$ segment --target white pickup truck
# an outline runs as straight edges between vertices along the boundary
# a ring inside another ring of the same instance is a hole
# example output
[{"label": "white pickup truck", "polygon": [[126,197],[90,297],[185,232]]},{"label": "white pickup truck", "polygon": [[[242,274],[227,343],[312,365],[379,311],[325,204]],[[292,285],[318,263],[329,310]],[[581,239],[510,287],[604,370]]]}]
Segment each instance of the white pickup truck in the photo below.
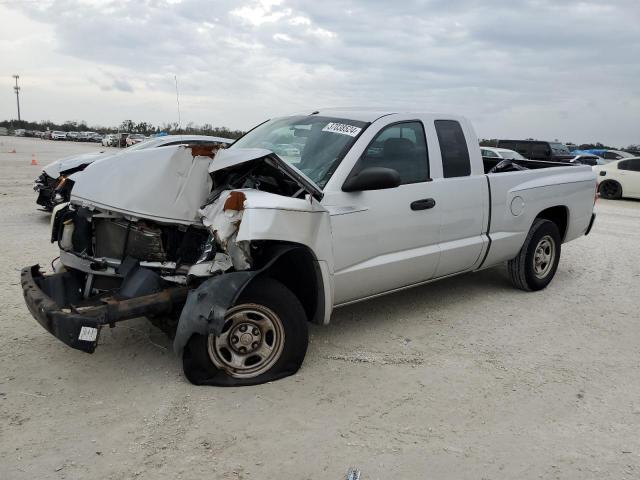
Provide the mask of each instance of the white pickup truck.
[{"label": "white pickup truck", "polygon": [[97,161],[75,176],[70,203],[57,206],[52,217],[52,240],[59,243],[60,255],[53,274],[43,275],[37,265],[22,270],[22,285],[27,306],[40,324],[70,347],[93,353],[102,327],[142,315],[174,337],[174,349],[182,357],[185,374],[192,383],[215,385],[252,385],[294,374],[301,365],[307,348],[307,323],[328,324],[334,308],[465,272],[483,269],[505,262],[514,285],[523,290],[543,290],[553,278],[560,258],[561,244],[589,233],[594,220],[595,176],[589,166],[520,160],[483,159],[471,124],[463,117],[443,114],[328,110],[274,119],[259,125],[225,150],[180,146],[144,150]]}]

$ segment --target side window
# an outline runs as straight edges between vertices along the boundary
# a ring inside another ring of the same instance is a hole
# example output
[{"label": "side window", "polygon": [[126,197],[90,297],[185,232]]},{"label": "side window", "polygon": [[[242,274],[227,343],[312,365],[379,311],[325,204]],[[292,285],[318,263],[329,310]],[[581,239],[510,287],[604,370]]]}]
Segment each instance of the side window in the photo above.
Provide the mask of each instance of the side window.
[{"label": "side window", "polygon": [[419,121],[393,124],[385,128],[373,139],[360,159],[356,167],[357,171],[371,167],[384,167],[394,169],[400,174],[401,184],[408,184],[428,181],[429,176],[428,159],[424,128]]},{"label": "side window", "polygon": [[437,120],[434,122],[439,142],[442,158],[444,178],[468,176],[471,172],[469,155],[465,137],[459,122],[451,120]]},{"label": "side window", "polygon": [[604,155],[603,155],[605,159],[616,160],[621,159],[622,157],[622,156],[614,152],[606,151],[608,152],[604,152]]},{"label": "side window", "polygon": [[640,172],[640,159],[633,159],[628,161],[629,163],[629,170],[637,172]]},{"label": "side window", "polygon": [[547,144],[543,143],[533,143],[531,149],[531,154],[533,158],[538,159],[547,159],[551,154],[551,149]]},{"label": "side window", "polygon": [[618,167],[619,170],[624,170],[640,172],[640,159],[630,159],[632,160],[627,160],[619,162]]}]

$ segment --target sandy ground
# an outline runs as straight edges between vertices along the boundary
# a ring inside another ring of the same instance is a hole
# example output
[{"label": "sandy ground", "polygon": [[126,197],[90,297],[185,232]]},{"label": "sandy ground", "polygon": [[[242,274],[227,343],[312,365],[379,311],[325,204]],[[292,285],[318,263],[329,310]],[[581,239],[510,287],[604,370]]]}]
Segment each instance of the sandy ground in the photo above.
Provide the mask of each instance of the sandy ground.
[{"label": "sandy ground", "polygon": [[165,336],[141,319],[103,333],[102,344],[93,356],[70,349],[43,330],[31,317],[22,301],[18,269],[37,262],[47,266],[57,251],[49,242],[48,215],[36,210],[32,181],[41,169],[30,165],[32,152],[41,165],[70,153],[100,148],[93,145],[0,137],[0,242],[3,260],[0,267],[0,479],[174,478],[255,479],[343,479],[349,466],[359,467],[363,479],[601,479],[640,478],[640,288],[640,201],[597,201],[598,220],[591,235],[564,246],[558,274],[548,290],[535,293],[518,292],[509,285],[504,267],[470,274],[338,310],[329,327],[312,327],[310,348],[302,370],[294,377],[257,387],[227,389],[191,386],[186,380]]}]

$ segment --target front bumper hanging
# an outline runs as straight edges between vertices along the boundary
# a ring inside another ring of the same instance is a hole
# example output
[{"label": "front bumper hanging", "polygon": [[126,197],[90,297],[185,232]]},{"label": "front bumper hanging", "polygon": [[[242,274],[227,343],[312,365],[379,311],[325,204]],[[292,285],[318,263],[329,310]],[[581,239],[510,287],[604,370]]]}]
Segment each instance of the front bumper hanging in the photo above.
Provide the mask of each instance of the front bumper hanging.
[{"label": "front bumper hanging", "polygon": [[70,347],[90,353],[94,352],[97,345],[100,331],[104,325],[113,325],[117,322],[143,316],[168,314],[179,305],[183,305],[187,297],[188,288],[183,286],[170,287],[155,293],[129,298],[101,297],[99,301],[85,306],[69,305],[53,300],[60,297],[60,291],[79,288],[73,285],[73,279],[68,272],[44,276],[40,271],[39,264],[21,270],[21,282],[25,301],[29,310],[33,316],[47,331]]}]

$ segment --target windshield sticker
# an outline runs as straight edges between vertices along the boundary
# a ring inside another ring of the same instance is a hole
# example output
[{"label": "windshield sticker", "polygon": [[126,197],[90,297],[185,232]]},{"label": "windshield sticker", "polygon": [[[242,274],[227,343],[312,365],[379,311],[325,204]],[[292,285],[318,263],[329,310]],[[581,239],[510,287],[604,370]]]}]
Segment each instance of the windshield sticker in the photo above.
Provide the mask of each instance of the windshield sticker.
[{"label": "windshield sticker", "polygon": [[336,133],[353,137],[355,137],[359,134],[362,129],[351,125],[340,123],[331,122],[326,125],[321,131],[326,132]]}]

